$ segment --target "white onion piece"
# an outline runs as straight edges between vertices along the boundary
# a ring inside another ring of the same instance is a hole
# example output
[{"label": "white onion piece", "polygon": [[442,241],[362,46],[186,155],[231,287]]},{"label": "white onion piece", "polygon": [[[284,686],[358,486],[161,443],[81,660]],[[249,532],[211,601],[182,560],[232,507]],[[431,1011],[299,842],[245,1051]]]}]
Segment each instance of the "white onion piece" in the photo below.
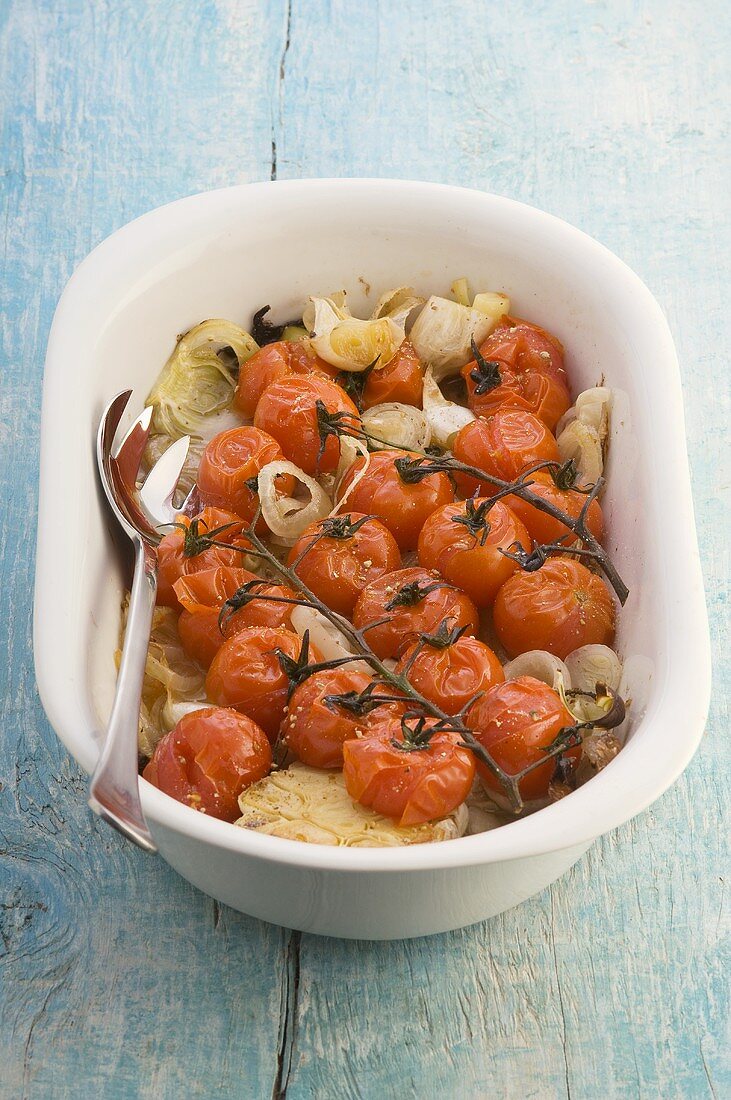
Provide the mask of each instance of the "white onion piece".
[{"label": "white onion piece", "polygon": [[367,472],[370,465],[371,456],[364,441],[341,436],[341,455],[336,478],[337,486],[358,457],[363,457],[364,463],[354,476],[353,480],[346,491],[333,507],[330,514],[333,515],[341,512],[348,499]]},{"label": "white onion piece", "polygon": [[386,402],[371,407],[362,414],[362,424],[365,431],[374,437],[370,442],[372,447],[377,450],[393,447],[408,450],[422,450],[429,444],[431,435],[429,425],[425,413],[413,406],[397,402]]},{"label": "white onion piece", "polygon": [[569,672],[573,689],[583,691],[594,692],[598,683],[605,684],[608,688],[617,691],[622,675],[622,664],[616,653],[608,647],[600,644],[591,644],[580,647],[568,655],[565,662]]},{"label": "white onion piece", "polygon": [[182,718],[189,714],[209,707],[210,703],[204,698],[196,700],[173,700],[169,695],[162,709],[162,718],[168,729],[172,730]]},{"label": "white onion piece", "polygon": [[470,308],[454,301],[436,296],[430,296],[411,328],[409,339],[423,363],[432,368],[436,381],[456,374],[472,358],[471,339],[480,344],[494,328],[498,319],[474,307]]},{"label": "white onion piece", "polygon": [[[328,516],[332,508],[332,502],[318,482],[292,463],[284,460],[276,460],[264,466],[258,474],[258,489],[262,515],[270,531],[286,545],[292,545],[309,525]],[[276,487],[276,478],[283,474],[291,474],[309,494],[309,501],[278,495]]]},{"label": "white onion piece", "polygon": [[445,449],[450,449],[457,433],[468,423],[475,419],[474,414],[468,409],[445,398],[433,376],[431,369],[427,369],[424,374],[422,403],[423,411],[430,430],[431,442]]},{"label": "white onion piece", "polygon": [[346,291],[337,291],[326,297],[311,297],[303,312],[302,320],[304,328],[310,333],[317,332],[324,333],[330,331],[338,321],[343,320],[352,315],[346,303]]},{"label": "white onion piece", "polygon": [[[315,608],[311,607],[297,606],[292,609],[291,623],[294,630],[301,638],[308,630],[311,643],[325,661],[336,660],[348,656],[355,655],[355,651],[341,631]],[[346,667],[367,673],[371,671],[370,667],[366,662],[356,661]]]},{"label": "white onion piece", "polygon": [[556,441],[563,462],[573,459],[579,471],[579,484],[592,485],[601,477],[603,470],[603,450],[600,436],[593,428],[589,427],[577,418],[562,431]]},{"label": "white onion piece", "polygon": [[305,311],[304,317],[312,334],[312,347],[322,359],[341,370],[359,373],[377,361],[383,365],[389,361],[405,338],[404,322],[397,323],[390,315],[368,320],[357,319],[347,314],[330,299],[313,297],[309,307]]},{"label": "white onion piece", "polygon": [[509,312],[510,308],[510,300],[506,295],[496,292],[483,292],[476,295],[472,303],[472,308],[479,311],[492,320],[494,328],[497,325],[501,318]]},{"label": "white onion piece", "polygon": [[555,690],[562,686],[564,690],[570,690],[572,686],[572,679],[570,671],[566,664],[560,659],[547,651],[539,650],[531,650],[520,655],[504,666],[504,672],[506,680],[513,679],[522,676],[529,676],[539,680]]}]

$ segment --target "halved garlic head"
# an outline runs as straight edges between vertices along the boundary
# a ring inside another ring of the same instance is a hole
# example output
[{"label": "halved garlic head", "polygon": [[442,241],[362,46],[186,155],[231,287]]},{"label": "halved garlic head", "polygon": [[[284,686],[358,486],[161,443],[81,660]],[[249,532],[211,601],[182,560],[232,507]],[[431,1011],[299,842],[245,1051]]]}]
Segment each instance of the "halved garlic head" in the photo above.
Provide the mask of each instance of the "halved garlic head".
[{"label": "halved garlic head", "polygon": [[[319,483],[290,461],[276,460],[264,466],[258,474],[258,489],[262,516],[270,531],[286,545],[293,545],[309,524],[325,518],[332,510],[332,502]],[[292,475],[300,488],[303,497],[282,496],[277,493],[276,479],[283,474]]]},{"label": "halved garlic head", "polygon": [[555,690],[559,689],[570,690],[572,686],[572,679],[570,670],[562,660],[547,651],[539,650],[529,650],[510,661],[503,667],[506,680],[514,679],[521,676],[529,676],[546,684]]},{"label": "halved garlic head", "polygon": [[434,378],[432,370],[428,368],[424,373],[422,402],[423,410],[430,432],[430,442],[446,449],[451,449],[455,437],[464,425],[475,419],[474,414],[468,409],[445,398]]},{"label": "halved garlic head", "polygon": [[392,448],[398,448],[406,450],[422,450],[429,444],[431,435],[426,415],[423,411],[412,406],[396,402],[387,402],[373,406],[362,414],[362,426],[370,437],[370,445],[376,450]]}]

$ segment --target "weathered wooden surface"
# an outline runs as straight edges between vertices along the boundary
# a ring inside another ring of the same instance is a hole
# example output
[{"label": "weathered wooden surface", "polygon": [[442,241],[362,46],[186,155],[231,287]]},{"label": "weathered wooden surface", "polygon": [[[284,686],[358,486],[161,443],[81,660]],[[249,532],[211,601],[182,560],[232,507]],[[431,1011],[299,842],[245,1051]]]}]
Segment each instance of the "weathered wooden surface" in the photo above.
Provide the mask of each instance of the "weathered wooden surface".
[{"label": "weathered wooden surface", "polygon": [[315,1097],[686,1098],[731,1096],[728,1042],[729,908],[724,889],[729,813],[723,669],[719,667],[707,738],[686,775],[651,810],[604,840],[564,879],[524,906],[482,926],[429,940],[373,945],[301,937],[218,908],[157,861],[138,853],[88,816],[81,777],[56,740],[40,709],[32,671],[30,625],[40,380],[46,338],[56,298],[77,261],[108,232],[149,207],[198,189],[273,176],[374,174],[434,179],[496,190],[546,208],[596,235],[640,272],[668,312],[682,361],[692,467],[714,642],[721,661],[727,654],[728,560],[719,537],[729,470],[722,470],[722,438],[728,420],[726,267],[728,114],[723,101],[728,32],[724,0],[514,4],[390,2],[211,0],[147,3],[126,0],[6,0],[0,6],[3,297],[0,456],[2,515],[0,893],[0,1096],[4,1098]]}]

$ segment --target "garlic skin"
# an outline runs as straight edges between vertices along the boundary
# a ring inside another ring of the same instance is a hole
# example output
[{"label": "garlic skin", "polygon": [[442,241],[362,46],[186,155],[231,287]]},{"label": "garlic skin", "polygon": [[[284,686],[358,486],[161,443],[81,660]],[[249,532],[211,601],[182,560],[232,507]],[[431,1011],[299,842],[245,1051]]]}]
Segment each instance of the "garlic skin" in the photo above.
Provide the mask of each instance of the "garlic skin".
[{"label": "garlic skin", "polygon": [[566,412],[557,425],[556,435],[558,448],[564,462],[573,459],[577,466],[581,483],[589,485],[594,484],[603,473],[612,404],[612,391],[606,387],[593,387],[579,394],[574,405]]}]

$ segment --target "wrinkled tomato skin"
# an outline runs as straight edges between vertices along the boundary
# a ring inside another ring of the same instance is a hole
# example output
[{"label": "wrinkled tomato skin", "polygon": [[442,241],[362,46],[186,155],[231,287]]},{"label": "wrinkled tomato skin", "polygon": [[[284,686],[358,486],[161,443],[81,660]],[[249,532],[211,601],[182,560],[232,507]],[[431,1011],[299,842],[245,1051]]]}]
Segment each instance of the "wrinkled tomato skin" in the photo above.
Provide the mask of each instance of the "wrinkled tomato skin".
[{"label": "wrinkled tomato skin", "polygon": [[413,346],[407,341],[403,341],[396,353],[388,363],[380,369],[376,367],[370,372],[363,391],[362,404],[364,410],[368,410],[376,405],[389,402],[394,402],[421,407],[423,386],[423,372],[420,360]]},{"label": "wrinkled tomato skin", "polygon": [[257,578],[246,569],[220,567],[187,575],[175,582],[174,591],[182,609],[178,622],[178,630],[183,647],[188,656],[197,661],[207,669],[224,640],[219,623],[219,614],[224,602],[235,594],[236,589]]},{"label": "wrinkled tomato skin", "polygon": [[208,707],[184,716],[172,731],[161,739],[143,772],[145,779],[171,797],[192,808],[216,818],[232,822],[240,815],[237,798],[247,787],[268,775],[272,764],[271,748],[264,732],[250,719],[234,710],[214,707]]},{"label": "wrinkled tomato skin", "polygon": [[[435,569],[448,581],[467,593],[478,608],[485,608],[491,606],[500,588],[518,567],[516,562],[501,552],[515,548],[513,544],[518,543],[525,549],[530,549],[530,541],[525,527],[510,509],[498,500],[488,512],[489,530],[475,535],[462,523],[455,522],[467,515],[467,504],[458,503],[446,506],[433,514],[424,525],[419,539],[418,554],[420,563],[426,568]],[[483,502],[478,498],[474,503],[478,507]]]},{"label": "wrinkled tomato skin", "polygon": [[[321,523],[312,524],[296,542],[290,553],[288,563],[305,584],[331,609],[350,618],[356,601],[368,583],[401,567],[401,557],[397,543],[387,528],[378,520],[369,517],[351,537],[343,538],[323,536]],[[360,512],[347,513],[353,525],[365,518]]]},{"label": "wrinkled tomato skin", "polygon": [[504,680],[503,668],[497,657],[489,647],[475,637],[463,636],[451,645],[441,648],[426,645],[417,652],[415,647],[411,647],[400,659],[396,672],[405,675],[414,688],[423,696],[447,714],[456,715],[480,692],[484,692],[494,685]]},{"label": "wrinkled tomato skin", "polygon": [[498,363],[501,379],[500,384],[483,394],[476,393],[476,380],[471,376],[477,365],[473,359],[461,371],[467,387],[469,408],[478,416],[487,416],[503,405],[514,406],[531,412],[544,422],[551,431],[569,407],[570,400],[563,360],[563,349],[559,341],[539,327],[517,319],[506,318],[480,346],[480,352],[485,361]]},{"label": "wrinkled tomato skin", "polygon": [[255,589],[260,598],[252,600],[244,606],[226,617],[222,625],[223,637],[227,639],[250,627],[291,628],[291,617],[293,605],[271,601],[264,597],[270,596],[287,599],[297,599],[295,591],[287,586],[272,584],[262,584]]},{"label": "wrinkled tomato skin", "polygon": [[[562,729],[574,724],[574,720],[556,692],[540,681],[527,675],[494,686],[468,709],[466,723],[474,735],[504,772],[511,776],[519,774],[524,768],[545,758],[545,752]],[[550,758],[530,772],[518,783],[523,799],[531,800],[545,797],[556,767],[556,758]],[[477,759],[477,770],[485,785],[493,791],[505,793],[502,785],[483,762]],[[576,764],[582,753],[578,746],[562,755]]]},{"label": "wrinkled tomato skin", "polygon": [[331,380],[313,375],[306,376],[299,375],[285,378],[267,387],[259,400],[254,419],[255,426],[271,435],[278,443],[287,459],[313,477],[336,470],[340,455],[340,441],[334,436],[329,434],[323,442],[318,428],[317,402],[322,402],[329,414],[343,413],[348,415],[347,425],[358,425],[360,421],[356,407],[341,387]]},{"label": "wrinkled tomato skin", "polygon": [[[205,507],[197,516],[200,532],[205,533],[226,526],[225,530],[215,537],[217,541],[226,542],[227,546],[210,546],[192,557],[184,557],[185,537],[183,531],[177,528],[164,536],[157,548],[158,572],[157,604],[177,608],[178,600],[174,590],[174,583],[182,577],[196,572],[219,567],[237,568],[242,566],[243,556],[250,544],[242,533],[246,525],[239,516],[217,508]],[[176,522],[189,527],[192,520],[180,514]],[[241,550],[229,549],[233,546],[240,546]]]},{"label": "wrinkled tomato skin", "polygon": [[292,341],[276,341],[261,348],[241,366],[233,406],[247,419],[253,419],[261,395],[269,385],[286,377],[297,374],[321,373],[327,375],[332,374],[332,368],[312,352],[308,345]]},{"label": "wrinkled tomato skin", "polygon": [[[570,533],[570,529],[558,519],[541,511],[522,498],[512,495],[504,498],[505,502],[524,524],[531,538],[538,543],[545,544],[558,541]],[[586,501],[586,494],[572,489],[558,489],[549,473],[538,471],[529,478],[533,483],[530,487],[532,493],[565,512],[576,521]],[[587,528],[598,541],[602,540],[604,533],[604,520],[601,506],[597,500],[592,500],[585,517]]]},{"label": "wrinkled tomato skin", "polygon": [[[353,617],[354,626],[365,632],[368,643],[380,658],[396,658],[417,641],[422,633],[435,633],[444,620],[453,628],[466,627],[466,633],[474,635],[479,628],[479,615],[473,602],[466,594],[446,583],[437,572],[416,567],[399,570],[382,577],[368,585],[361,594],[355,606]],[[401,589],[416,582],[422,587],[436,586],[411,605],[388,608],[388,604]],[[388,620],[374,627],[369,626],[383,619]]]},{"label": "wrinkled tomato skin", "polygon": [[588,644],[611,645],[614,636],[615,610],[612,598],[603,580],[579,562],[565,557],[554,557],[535,572],[518,571],[500,588],[493,609],[493,620],[498,639],[512,658],[533,648],[547,650],[562,659],[575,649]]},{"label": "wrinkled tomato skin", "polygon": [[397,822],[401,826],[415,825],[445,817],[464,802],[471,789],[475,774],[475,760],[471,751],[457,746],[461,735],[449,732],[434,733],[426,749],[403,751],[393,745],[391,741],[403,742],[400,722],[395,720],[379,726],[368,735],[345,742],[343,746],[344,765],[343,770],[346,788],[354,800]]},{"label": "wrinkled tomato skin", "polygon": [[[258,507],[258,495],[246,483],[255,478],[263,467],[273,461],[282,460],[284,456],[276,440],[266,433],[252,426],[242,426],[233,428],[218,434],[205,447],[200,461],[197,485],[200,498],[203,504],[227,510],[248,521],[253,519]],[[290,477],[282,477],[277,483],[282,493],[287,494],[292,490],[295,481]]]},{"label": "wrinkled tomato skin", "polygon": [[[555,438],[543,422],[527,410],[506,406],[497,408],[492,415],[478,418],[464,426],[457,435],[453,448],[454,457],[466,464],[478,467],[494,477],[507,482],[514,481],[525,470],[541,462],[549,461],[560,463],[561,458]],[[455,473],[455,479],[463,496],[491,496],[496,490],[495,486],[462,473]]]},{"label": "wrinkled tomato skin", "polygon": [[[287,703],[289,683],[276,655],[277,648],[294,660],[300,655],[301,639],[294,633],[284,629],[250,627],[226,640],[213,659],[206,680],[206,694],[218,706],[231,707],[247,715],[263,729],[273,743],[276,739]],[[311,660],[318,660],[318,656],[311,648]]]},{"label": "wrinkled tomato skin", "polygon": [[[419,534],[427,518],[438,508],[454,500],[454,492],[448,476],[441,472],[430,475],[417,484],[407,484],[402,481],[393,462],[404,457],[418,457],[415,453],[392,450],[383,450],[371,454],[367,472],[348,496],[344,506],[377,517],[391,532],[402,552],[414,549],[417,545]],[[346,473],[338,488],[338,500],[345,496],[356,474],[363,466],[365,459],[357,459]]]},{"label": "wrinkled tomato skin", "polygon": [[362,692],[371,681],[371,677],[361,672],[340,668],[315,672],[296,688],[291,697],[282,728],[283,741],[299,760],[309,766],[323,769],[343,768],[343,743],[365,731],[365,720],[335,703],[325,703],[326,697],[343,694],[350,691]]}]

